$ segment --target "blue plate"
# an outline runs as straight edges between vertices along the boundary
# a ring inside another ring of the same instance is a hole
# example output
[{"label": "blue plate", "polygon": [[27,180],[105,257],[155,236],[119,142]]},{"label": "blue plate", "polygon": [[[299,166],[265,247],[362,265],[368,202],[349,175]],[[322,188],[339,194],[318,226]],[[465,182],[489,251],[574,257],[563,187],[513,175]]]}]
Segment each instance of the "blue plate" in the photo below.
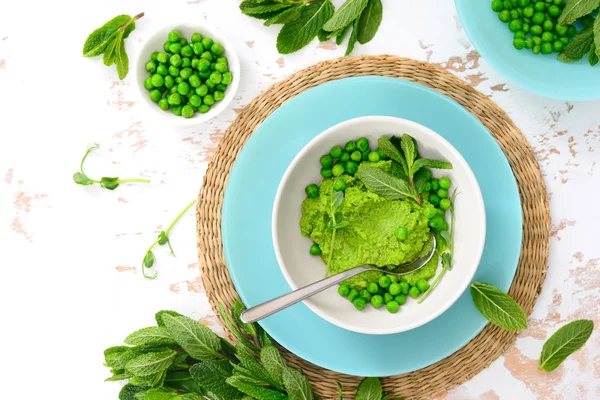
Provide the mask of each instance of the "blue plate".
[{"label": "blue plate", "polygon": [[[399,79],[378,77],[360,77],[334,81],[309,90],[286,102],[258,128],[241,151],[231,173],[224,198],[222,227],[225,256],[234,284],[244,303],[251,306],[288,292],[290,288],[283,276],[277,263],[271,237],[271,216],[275,195],[282,176],[294,157],[307,143],[324,130],[344,120],[371,115],[395,116],[415,121],[436,131],[454,145],[470,165],[480,184],[486,208],[488,229],[482,260],[474,279],[491,283],[504,290],[509,288],[515,273],[521,246],[521,208],[516,182],[504,154],[481,123],[457,103],[433,90],[417,84]],[[262,321],[261,325],[279,343],[295,354],[319,366],[343,373],[361,376],[386,376],[414,371],[443,359],[462,347],[484,327],[486,322],[473,305],[470,295],[467,290],[448,311],[429,323],[411,331],[390,335],[366,335],[345,330],[329,323],[312,312],[303,304],[298,304]],[[458,264],[451,273],[461,273]]]},{"label": "blue plate", "polygon": [[491,0],[455,0],[456,7],[462,24],[469,38],[476,49],[491,66],[508,80],[525,89],[541,96],[568,101],[579,101],[600,99],[600,67],[590,67],[586,56],[581,60],[575,63],[565,63],[558,61],[556,52],[550,55],[535,54],[526,49],[519,51],[515,49],[512,43],[514,34],[508,30],[508,25],[500,21],[497,13],[491,9]]}]

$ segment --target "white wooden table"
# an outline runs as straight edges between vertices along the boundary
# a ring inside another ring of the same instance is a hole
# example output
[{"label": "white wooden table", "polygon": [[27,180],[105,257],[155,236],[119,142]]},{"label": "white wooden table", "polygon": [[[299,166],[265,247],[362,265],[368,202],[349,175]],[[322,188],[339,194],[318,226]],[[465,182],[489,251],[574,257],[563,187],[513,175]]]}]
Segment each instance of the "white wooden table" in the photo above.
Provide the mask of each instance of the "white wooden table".
[{"label": "white wooden table", "polygon": [[[104,1],[33,0],[0,3],[0,251],[3,259],[0,279],[3,398],[42,397],[68,399],[115,399],[120,385],[102,382],[109,372],[103,365],[102,349],[119,343],[131,331],[152,324],[154,311],[172,308],[204,322],[218,332],[222,332],[205,296],[197,263],[194,213],[190,210],[170,236],[178,258],[168,257],[166,249],[155,250],[160,277],[154,281],[144,280],[140,272],[141,259],[158,232],[197,194],[207,165],[225,130],[240,109],[271,84],[314,63],[343,55],[345,48],[315,41],[298,53],[282,57],[275,50],[276,27],[268,28],[238,11],[239,0]],[[467,383],[438,398],[449,400],[600,399],[600,334],[596,331],[586,347],[551,374],[539,372],[535,366],[544,340],[561,325],[576,318],[592,318],[600,327],[600,213],[598,209],[600,190],[600,102],[572,104],[538,97],[510,84],[490,68],[471,45],[460,24],[452,1],[428,0],[384,0],[384,22],[376,38],[366,46],[357,46],[354,54],[395,54],[431,62],[451,71],[494,100],[512,117],[536,151],[548,188],[552,212],[552,238],[548,276],[527,330],[521,333],[515,345],[488,368]],[[239,92],[230,108],[217,119],[195,129],[177,132],[151,122],[138,98],[132,73],[122,82],[98,60],[81,57],[82,44],[91,31],[119,13],[135,14],[145,12],[126,44],[132,61],[150,32],[175,20],[205,21],[228,34],[241,59],[243,75]],[[122,186],[113,192],[73,184],[72,177],[89,142],[100,142],[101,149],[89,157],[86,170],[92,176],[148,177],[152,184]]]}]

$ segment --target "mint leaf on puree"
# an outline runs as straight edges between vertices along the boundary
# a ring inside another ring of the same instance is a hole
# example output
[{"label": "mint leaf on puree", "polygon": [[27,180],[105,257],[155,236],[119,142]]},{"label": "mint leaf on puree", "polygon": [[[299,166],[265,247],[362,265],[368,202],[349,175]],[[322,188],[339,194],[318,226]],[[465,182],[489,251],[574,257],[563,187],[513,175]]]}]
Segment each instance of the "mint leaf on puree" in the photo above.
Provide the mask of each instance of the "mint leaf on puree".
[{"label": "mint leaf on puree", "polygon": [[383,6],[381,0],[370,0],[367,6],[359,17],[359,26],[357,38],[360,44],[365,44],[372,40],[376,34],[382,21],[383,15]]},{"label": "mint leaf on puree", "polygon": [[411,198],[418,202],[419,200],[414,188],[408,185],[408,183],[403,180],[390,175],[378,168],[361,164],[357,172],[360,179],[364,183],[368,190],[389,200],[395,200],[407,198]]},{"label": "mint leaf on puree", "polygon": [[558,59],[563,62],[574,62],[579,60],[585,55],[589,52],[590,47],[594,41],[594,33],[592,27],[588,27],[577,34],[570,43],[566,45],[559,55]]},{"label": "mint leaf on puree", "polygon": [[412,167],[412,173],[415,174],[422,168],[425,167],[437,169],[451,169],[454,167],[451,163],[443,161],[424,158],[421,158],[416,160]]},{"label": "mint leaf on puree", "polygon": [[365,378],[360,384],[357,391],[355,400],[380,400],[383,394],[382,389],[381,383],[378,378]]},{"label": "mint leaf on puree", "polygon": [[203,361],[212,359],[225,358],[220,352],[221,348],[221,343],[219,337],[207,327],[190,318],[183,316],[173,316],[166,314],[161,317],[170,335],[192,358]]},{"label": "mint leaf on puree", "polygon": [[404,172],[404,176],[407,178],[409,174],[409,170],[407,162],[402,154],[389,138],[382,137],[378,139],[378,146],[383,153],[388,157],[399,164],[402,168],[402,172]]},{"label": "mint leaf on puree", "polygon": [[330,0],[323,0],[312,3],[303,8],[301,16],[297,19],[284,25],[281,30],[277,38],[277,48],[280,54],[289,54],[299,50],[312,41],[317,35],[325,23],[334,14],[334,7]]},{"label": "mint leaf on puree", "polygon": [[336,31],[345,27],[349,24],[358,19],[364,9],[367,5],[369,0],[346,0],[324,25],[323,30],[331,32]]},{"label": "mint leaf on puree", "polygon": [[572,24],[578,19],[589,14],[595,10],[599,5],[598,0],[567,0],[564,8],[561,14],[558,19],[558,23],[561,25],[567,25]]},{"label": "mint leaf on puree", "polygon": [[515,331],[522,330],[527,328],[527,319],[523,310],[514,299],[491,284],[476,282],[470,285],[470,290],[474,304],[481,314],[490,322],[506,330]]},{"label": "mint leaf on puree", "polygon": [[539,363],[539,369],[550,372],[557,368],[565,359],[584,345],[591,335],[594,327],[593,321],[589,320],[578,320],[569,323],[558,330],[546,341],[543,347]]}]

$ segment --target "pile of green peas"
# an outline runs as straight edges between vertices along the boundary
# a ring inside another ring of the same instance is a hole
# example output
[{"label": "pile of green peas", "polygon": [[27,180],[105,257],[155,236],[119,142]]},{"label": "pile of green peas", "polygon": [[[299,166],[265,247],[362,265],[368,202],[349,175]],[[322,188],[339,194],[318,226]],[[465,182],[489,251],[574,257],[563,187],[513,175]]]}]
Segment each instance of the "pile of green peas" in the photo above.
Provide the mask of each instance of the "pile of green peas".
[{"label": "pile of green peas", "polygon": [[227,85],[231,84],[233,77],[228,67],[228,59],[222,54],[226,51],[221,44],[215,42],[210,38],[204,37],[199,33],[194,33],[189,43],[178,31],[171,31],[168,35],[168,41],[164,43],[162,52],[153,52],[150,60],[146,63],[145,68],[150,75],[144,82],[144,86],[149,92],[150,99],[158,104],[161,109],[167,111],[170,107],[173,114],[187,118],[193,117],[196,112],[207,113],[215,102],[223,100]]},{"label": "pile of green peas", "polygon": [[491,6],[493,11],[498,12],[498,16],[501,21],[508,24],[509,30],[514,33],[513,45],[517,50],[530,49],[535,54],[543,54],[560,53],[577,33],[576,27],[572,25],[568,26],[560,25],[556,22],[565,5],[565,0],[493,0]]},{"label": "pile of green peas", "polygon": [[430,170],[426,170],[428,180],[425,185],[424,192],[421,196],[423,200],[428,202],[429,204],[424,205],[423,210],[424,215],[429,219],[429,224],[430,228],[440,231],[447,231],[449,227],[445,217],[446,211],[452,207],[449,191],[452,184],[450,177],[433,178]]},{"label": "pile of green peas", "polygon": [[363,310],[369,302],[375,308],[381,308],[384,304],[388,312],[393,313],[397,313],[399,309],[407,300],[407,295],[415,299],[431,287],[427,280],[423,279],[417,281],[412,285],[396,276],[392,275],[383,275],[376,281],[361,281],[358,288],[352,288],[347,284],[341,284],[338,288],[338,292],[342,297],[346,297],[354,306],[358,310]]}]

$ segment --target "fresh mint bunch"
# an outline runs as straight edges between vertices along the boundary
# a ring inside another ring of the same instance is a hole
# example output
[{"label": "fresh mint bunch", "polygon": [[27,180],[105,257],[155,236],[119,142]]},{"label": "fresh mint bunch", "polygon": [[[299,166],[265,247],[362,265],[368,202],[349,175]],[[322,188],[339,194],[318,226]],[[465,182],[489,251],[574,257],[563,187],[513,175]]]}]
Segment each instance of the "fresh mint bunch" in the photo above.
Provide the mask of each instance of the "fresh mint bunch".
[{"label": "fresh mint bunch", "polygon": [[99,145],[97,143],[93,143],[88,146],[87,150],[80,163],[80,171],[75,173],[73,177],[74,182],[80,185],[87,186],[95,184],[98,184],[102,187],[109,190],[113,190],[123,183],[149,183],[150,180],[139,178],[122,179],[115,177],[103,177],[99,180],[93,179],[86,175],[83,167],[86,159],[91,152],[98,149]]},{"label": "fresh mint bunch", "polygon": [[112,19],[101,27],[93,31],[88,37],[84,44],[83,53],[84,57],[95,57],[103,54],[103,61],[106,66],[116,65],[119,79],[124,79],[128,73],[129,67],[129,60],[125,48],[125,40],[135,28],[135,21],[144,16],[144,12],[133,17],[126,15],[120,15]]},{"label": "fresh mint bunch", "polygon": [[282,23],[283,26],[277,38],[277,48],[280,54],[289,54],[297,51],[306,46],[317,36],[321,42],[335,38],[337,44],[341,45],[346,36],[351,32],[347,47],[346,55],[351,53],[356,43],[364,44],[372,40],[376,34],[381,23],[383,15],[383,6],[381,0],[346,0],[336,12],[331,0],[244,0],[240,5],[240,10],[245,14],[252,17],[265,20],[264,25],[268,26]]},{"label": "fresh mint bunch", "polygon": [[[558,59],[564,62],[575,62],[587,55],[590,66],[596,66],[600,57],[600,13],[598,13],[599,4],[598,0],[567,0],[565,7],[558,19],[558,23],[562,25],[567,25],[572,24],[579,20],[583,23],[584,29],[574,36],[573,40],[564,47],[563,51],[559,54]],[[593,21],[591,24],[586,21]]]}]

